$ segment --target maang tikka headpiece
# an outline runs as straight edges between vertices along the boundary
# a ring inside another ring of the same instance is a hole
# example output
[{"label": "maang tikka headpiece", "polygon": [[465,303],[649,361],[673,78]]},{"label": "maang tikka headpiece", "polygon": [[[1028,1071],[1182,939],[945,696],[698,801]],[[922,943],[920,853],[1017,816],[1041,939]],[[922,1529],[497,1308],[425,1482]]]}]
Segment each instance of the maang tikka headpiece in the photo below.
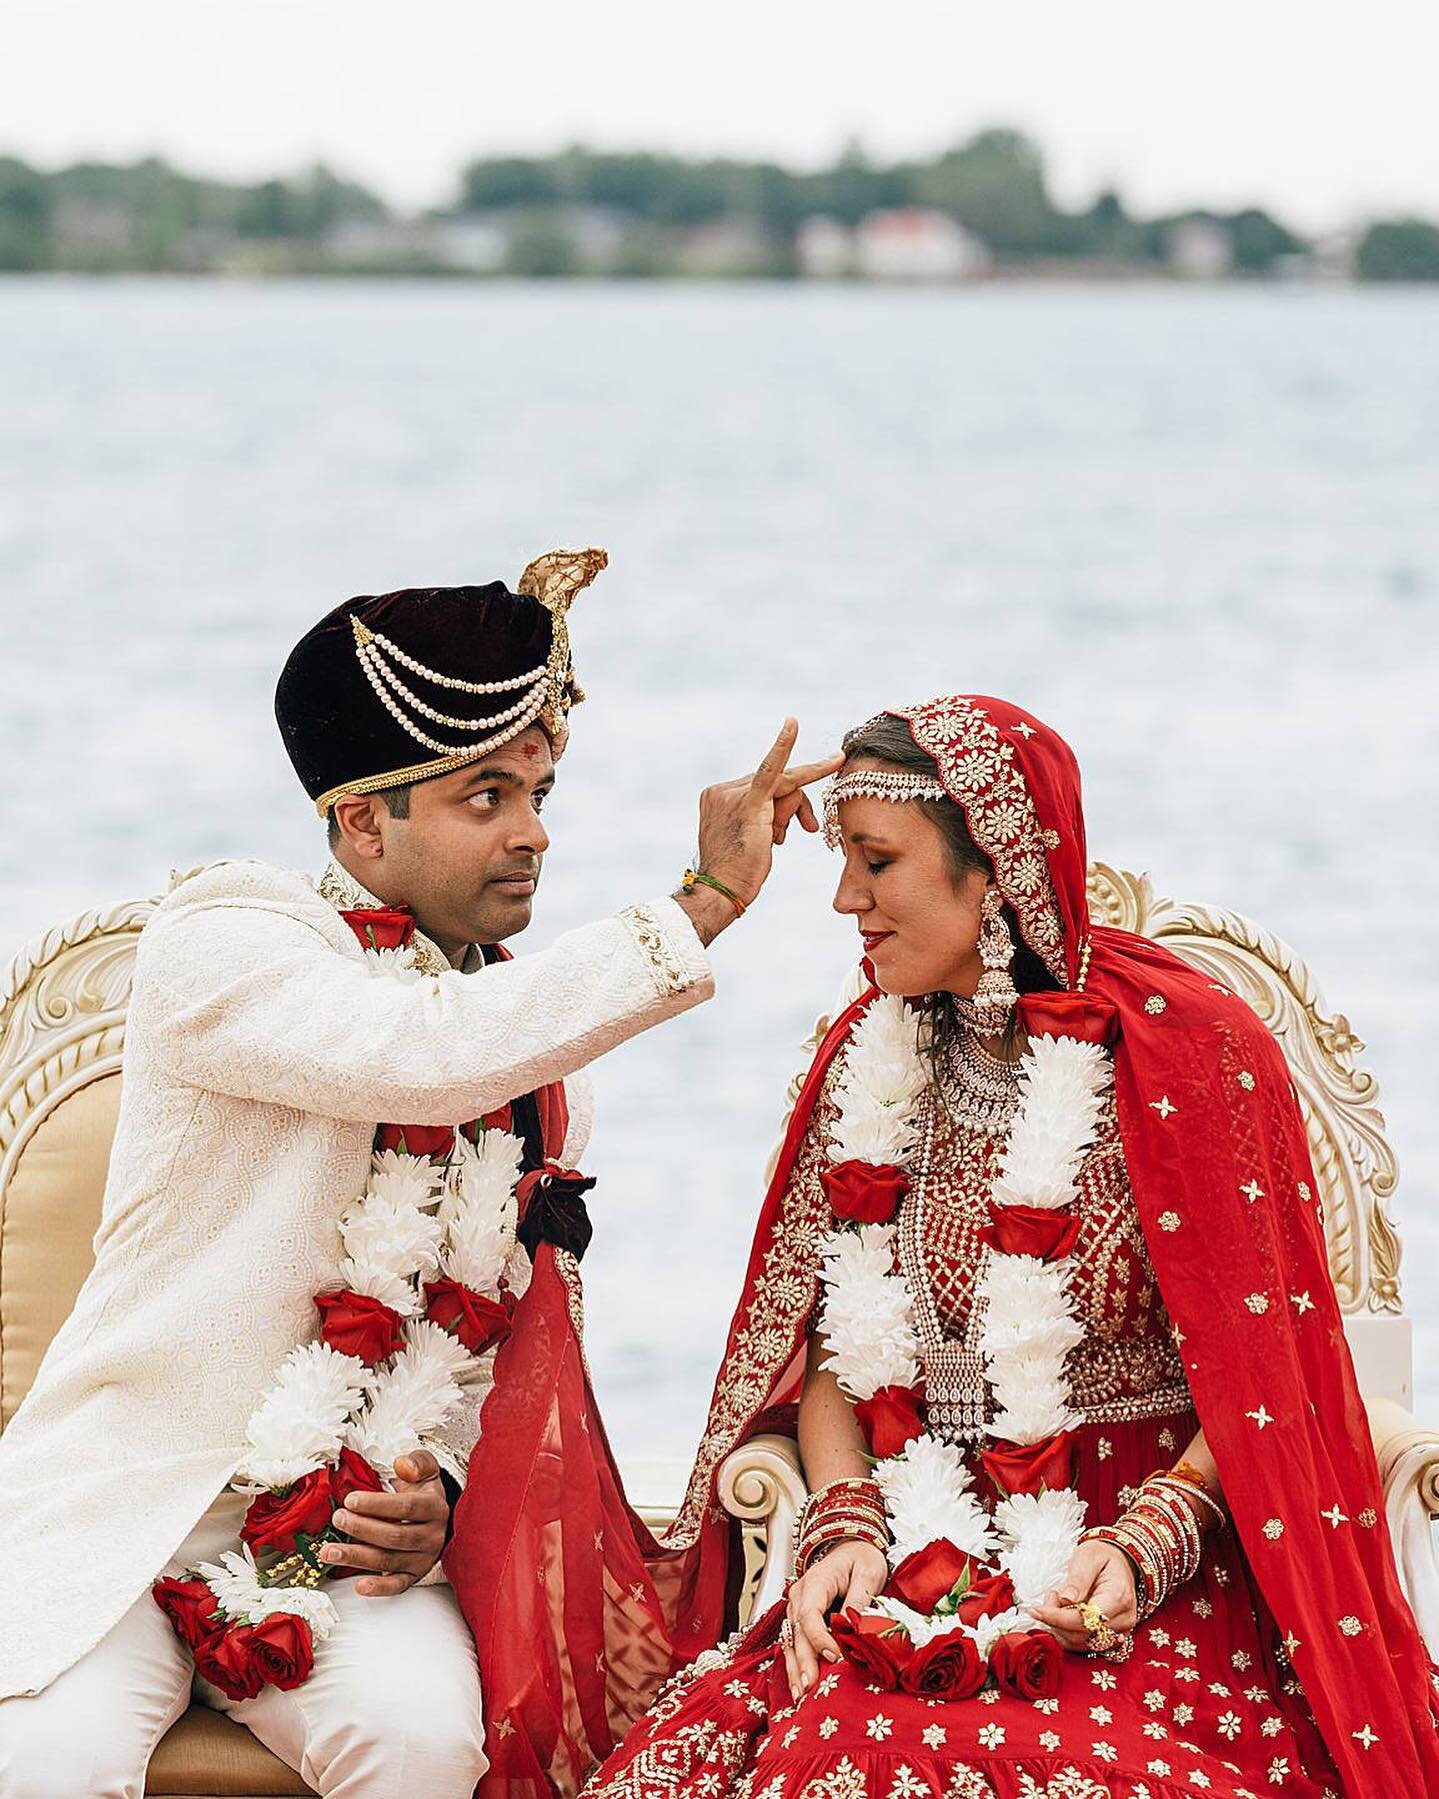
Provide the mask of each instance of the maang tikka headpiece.
[{"label": "maang tikka headpiece", "polygon": [[902,770],[865,770],[838,774],[827,785],[824,800],[824,840],[830,849],[838,848],[842,842],[837,810],[845,800],[864,797],[902,803],[914,799],[944,800],[950,797],[944,786],[935,778]]}]

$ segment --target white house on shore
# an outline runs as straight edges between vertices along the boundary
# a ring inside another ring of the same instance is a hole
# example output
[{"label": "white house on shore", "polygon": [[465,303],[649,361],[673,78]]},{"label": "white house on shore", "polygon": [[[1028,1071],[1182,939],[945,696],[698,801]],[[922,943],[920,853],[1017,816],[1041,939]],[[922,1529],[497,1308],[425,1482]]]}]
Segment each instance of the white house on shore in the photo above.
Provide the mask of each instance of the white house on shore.
[{"label": "white house on shore", "polygon": [[829,279],[852,275],[875,280],[949,282],[977,279],[991,272],[994,260],[986,245],[950,215],[932,208],[909,207],[878,211],[865,216],[853,230],[828,215],[816,215],[801,222],[796,244],[800,273],[814,278]]}]

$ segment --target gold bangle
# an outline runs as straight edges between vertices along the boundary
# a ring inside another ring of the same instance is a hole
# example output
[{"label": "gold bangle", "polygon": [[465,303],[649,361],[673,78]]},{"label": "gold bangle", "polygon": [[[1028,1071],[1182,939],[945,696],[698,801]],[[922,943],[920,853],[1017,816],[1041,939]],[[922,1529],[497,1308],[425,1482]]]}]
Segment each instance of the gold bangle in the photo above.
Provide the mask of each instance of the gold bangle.
[{"label": "gold bangle", "polygon": [[681,883],[682,892],[692,894],[697,884],[702,884],[712,889],[729,901],[734,908],[737,918],[743,918],[748,907],[729,888],[709,874],[687,868],[684,872]]}]

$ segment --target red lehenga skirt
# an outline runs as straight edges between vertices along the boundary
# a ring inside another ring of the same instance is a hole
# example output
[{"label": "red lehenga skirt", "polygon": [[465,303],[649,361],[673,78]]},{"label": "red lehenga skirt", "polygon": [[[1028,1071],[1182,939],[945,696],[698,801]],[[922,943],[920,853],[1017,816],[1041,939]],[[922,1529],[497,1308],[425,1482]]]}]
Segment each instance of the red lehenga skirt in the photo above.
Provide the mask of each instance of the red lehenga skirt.
[{"label": "red lehenga skirt", "polygon": [[[1338,1799],[1339,1782],[1236,1538],[1227,1531],[1208,1539],[1201,1572],[1137,1631],[1134,1652],[1124,1665],[1078,1655],[1065,1657],[1059,1696],[1030,1702],[991,1689],[966,1700],[942,1702],[871,1688],[848,1662],[825,1670],[814,1690],[794,1704],[777,1640],[782,1607],[675,1677],[586,1789],[586,1799],[1181,1799],[1259,1799],[1259,1795]],[[1094,1521],[1110,1520],[1124,1510],[1133,1488],[1191,1439],[1197,1422],[1189,1415],[1083,1428],[1075,1434],[1075,1479]]]}]

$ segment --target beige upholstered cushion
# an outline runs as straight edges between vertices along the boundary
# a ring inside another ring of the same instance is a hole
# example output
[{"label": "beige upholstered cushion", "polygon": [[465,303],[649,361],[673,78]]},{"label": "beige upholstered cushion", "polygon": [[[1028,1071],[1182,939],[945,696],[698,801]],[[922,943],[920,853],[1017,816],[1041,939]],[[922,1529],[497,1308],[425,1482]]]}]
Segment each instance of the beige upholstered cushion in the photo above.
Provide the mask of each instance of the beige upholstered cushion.
[{"label": "beige upholstered cushion", "polygon": [[146,1784],[146,1795],[185,1796],[243,1796],[247,1799],[270,1799],[271,1795],[309,1795],[314,1790],[256,1741],[245,1728],[202,1706],[195,1705],[170,1730],[153,1756]]},{"label": "beige upholstered cushion", "polygon": [[0,1427],[7,1425],[30,1387],[49,1342],[73,1307],[75,1297],[92,1264],[91,1245],[99,1220],[109,1154],[119,1106],[120,1076],[110,1073],[83,1086],[45,1116],[22,1151],[0,1198]]}]

